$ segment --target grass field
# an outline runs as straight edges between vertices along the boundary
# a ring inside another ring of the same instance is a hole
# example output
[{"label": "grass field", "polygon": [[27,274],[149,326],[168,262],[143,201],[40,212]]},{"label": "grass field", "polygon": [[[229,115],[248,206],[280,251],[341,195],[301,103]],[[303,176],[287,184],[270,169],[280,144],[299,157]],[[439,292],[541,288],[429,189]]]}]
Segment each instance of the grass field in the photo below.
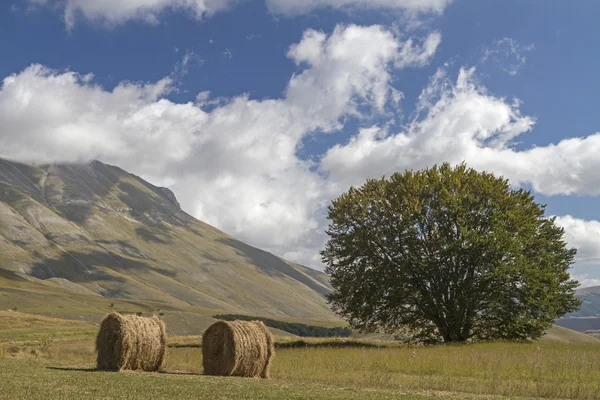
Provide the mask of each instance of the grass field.
[{"label": "grass field", "polygon": [[169,347],[166,360],[161,372],[152,374],[135,372],[109,373],[93,371],[94,357],[93,340],[96,327],[85,323],[76,326],[56,320],[39,321],[39,317],[28,319],[23,317],[20,323],[0,324],[0,399],[40,399],[44,398],[85,399],[116,398],[141,399],[155,398],[188,399],[487,399],[511,398],[600,399],[600,370],[596,367],[600,356],[600,347],[596,342],[580,343],[554,341],[526,344],[494,343],[463,346],[409,347],[390,342],[348,341],[334,340],[335,347],[325,346],[331,341],[306,339],[303,347],[280,347],[294,338],[281,338],[272,370],[272,379],[266,381],[240,378],[222,378],[202,376],[202,361],[199,337],[172,337],[169,342],[180,347]]}]

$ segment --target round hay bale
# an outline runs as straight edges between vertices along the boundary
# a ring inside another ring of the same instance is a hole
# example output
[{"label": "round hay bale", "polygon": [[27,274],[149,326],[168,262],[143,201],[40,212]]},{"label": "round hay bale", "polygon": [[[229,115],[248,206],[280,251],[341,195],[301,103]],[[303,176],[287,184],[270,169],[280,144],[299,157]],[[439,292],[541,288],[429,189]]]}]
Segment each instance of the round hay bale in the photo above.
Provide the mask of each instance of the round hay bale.
[{"label": "round hay bale", "polygon": [[165,355],[167,344],[165,326],[162,320],[155,317],[142,317],[134,315],[123,315],[116,313],[109,313],[102,322],[96,340],[97,362],[97,369],[114,371],[129,370],[157,371],[162,364]]},{"label": "round hay bale", "polygon": [[269,372],[270,364],[274,355],[274,340],[271,333],[262,321],[217,321],[204,332],[202,342],[203,364],[205,375],[253,377],[269,378]]}]

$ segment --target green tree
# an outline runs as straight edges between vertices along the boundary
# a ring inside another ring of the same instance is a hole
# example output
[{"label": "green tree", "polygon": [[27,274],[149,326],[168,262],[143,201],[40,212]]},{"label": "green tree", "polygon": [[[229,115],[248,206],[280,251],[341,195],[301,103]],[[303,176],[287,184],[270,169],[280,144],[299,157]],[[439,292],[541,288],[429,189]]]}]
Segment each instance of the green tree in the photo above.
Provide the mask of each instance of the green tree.
[{"label": "green tree", "polygon": [[321,254],[334,289],[328,298],[334,310],[348,321],[353,328],[366,332],[381,331],[396,333],[401,329],[408,330],[415,340],[454,342],[497,339],[518,340],[538,338],[550,327],[553,319],[578,309],[580,302],[573,293],[579,283],[571,279],[568,272],[577,250],[567,248],[563,238],[564,230],[555,224],[555,219],[544,217],[545,206],[537,204],[529,191],[512,189],[507,180],[467,168],[464,163],[454,168],[447,164],[415,172],[395,173],[389,179],[369,180],[360,188],[352,188],[331,203],[328,216],[331,222],[327,232],[330,238]]}]

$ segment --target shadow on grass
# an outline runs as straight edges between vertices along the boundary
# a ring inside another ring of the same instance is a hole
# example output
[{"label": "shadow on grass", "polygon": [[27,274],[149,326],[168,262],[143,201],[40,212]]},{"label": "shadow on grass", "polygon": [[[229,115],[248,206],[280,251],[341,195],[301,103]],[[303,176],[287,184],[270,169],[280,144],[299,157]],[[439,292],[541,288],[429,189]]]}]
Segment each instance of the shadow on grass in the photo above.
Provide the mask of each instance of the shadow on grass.
[{"label": "shadow on grass", "polygon": [[[313,342],[302,340],[295,340],[297,341],[285,342],[275,342],[275,348],[282,349],[305,348],[389,348],[394,346],[383,344],[378,344],[366,342],[349,340],[345,341],[329,341]],[[191,343],[187,344],[183,343],[175,343],[167,345],[170,348],[200,348],[203,346],[198,343]]]},{"label": "shadow on grass", "polygon": [[202,348],[202,345],[200,344],[195,343],[183,344],[178,343],[174,343],[172,344],[168,344],[168,348]]},{"label": "shadow on grass", "polygon": [[276,343],[274,347],[283,349],[290,348],[349,348],[347,347],[356,348],[385,348],[390,346],[371,343],[356,341],[346,340],[348,341],[333,341],[313,342],[309,342],[302,340],[297,340],[290,342],[284,342]]},{"label": "shadow on grass", "polygon": [[189,372],[177,371],[168,371],[162,370],[157,372],[160,374],[169,375],[189,376],[205,376],[204,374],[200,373]]},{"label": "shadow on grass", "polygon": [[45,368],[47,368],[47,369],[63,371],[69,371],[90,372],[116,372],[114,371],[107,371],[99,370],[95,368],[79,368],[59,367],[54,367],[50,366]]},{"label": "shadow on grass", "polygon": [[[48,366],[47,369],[60,371],[83,372],[120,372],[117,370],[101,370],[94,368],[84,368],[62,367],[58,367]],[[155,372],[157,373],[167,375],[195,376],[205,376],[200,373],[187,372],[181,371],[172,371],[161,370]]]}]

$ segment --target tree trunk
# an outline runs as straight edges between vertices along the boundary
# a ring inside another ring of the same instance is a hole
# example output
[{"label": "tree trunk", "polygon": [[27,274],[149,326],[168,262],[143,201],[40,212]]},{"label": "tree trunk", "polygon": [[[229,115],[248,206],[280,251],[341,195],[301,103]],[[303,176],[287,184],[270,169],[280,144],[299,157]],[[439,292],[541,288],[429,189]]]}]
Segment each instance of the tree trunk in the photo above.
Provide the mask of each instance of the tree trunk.
[{"label": "tree trunk", "polygon": [[459,329],[455,329],[451,328],[444,331],[442,331],[442,336],[445,343],[459,343],[464,342],[468,339],[465,335],[461,334],[461,330]]}]

